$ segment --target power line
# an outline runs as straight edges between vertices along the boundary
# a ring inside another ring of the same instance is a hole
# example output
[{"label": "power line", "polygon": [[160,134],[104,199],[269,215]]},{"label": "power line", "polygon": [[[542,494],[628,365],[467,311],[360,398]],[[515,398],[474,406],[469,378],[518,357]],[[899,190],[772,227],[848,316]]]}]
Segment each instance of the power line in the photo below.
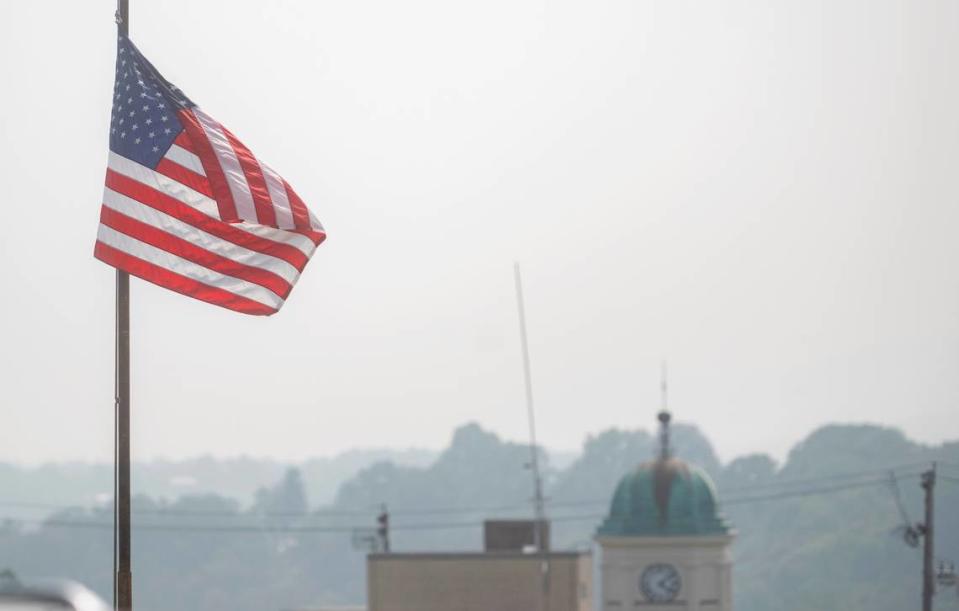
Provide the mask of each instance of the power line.
[{"label": "power line", "polygon": [[[786,487],[808,483],[816,483],[824,481],[829,481],[849,479],[871,476],[910,469],[914,469],[918,467],[928,467],[929,461],[924,462],[908,463],[894,466],[883,469],[876,469],[867,471],[853,472],[848,472],[824,476],[787,480],[779,482],[771,482],[759,484],[723,488],[724,492],[735,491],[745,489],[770,488],[779,487]],[[920,471],[914,473],[918,475]]]},{"label": "power line", "polygon": [[[357,510],[320,509],[304,512],[263,512],[251,511],[245,514],[238,511],[233,512],[225,510],[196,510],[165,508],[152,509],[148,508],[133,509],[133,513],[143,515],[199,516],[220,517],[226,517],[244,515],[256,517],[310,517],[315,515],[351,517],[369,516],[372,510],[367,511]],[[65,510],[83,508],[81,504],[72,504],[68,505],[19,501],[0,501],[0,506],[57,510]],[[113,507],[109,504],[94,506],[95,509],[109,510]]]},{"label": "power line", "polygon": [[[196,533],[200,532],[219,533],[281,533],[298,534],[321,533],[348,533],[365,526],[277,526],[273,527],[244,525],[149,524],[134,524],[134,530],[150,531]],[[870,481],[761,495],[744,496],[727,500],[725,504],[741,504],[840,492],[886,483],[887,480],[878,478]],[[482,527],[482,522],[471,521],[402,523],[391,525],[391,530],[408,531],[443,530]],[[106,529],[112,529],[112,522],[88,520],[72,520],[55,519],[43,521],[27,521],[51,527]],[[570,522],[603,519],[604,514],[589,513],[577,515],[559,516],[552,518],[553,522]]]},{"label": "power line", "polygon": [[724,505],[732,505],[746,503],[781,499],[799,497],[838,492],[874,486],[878,484],[885,484],[888,480],[880,478],[868,481],[845,484],[806,490],[790,491],[762,496],[748,496],[737,498],[727,499],[721,503]]},{"label": "power line", "polygon": [[[331,517],[368,517],[377,511],[372,504],[370,509],[319,509],[307,511],[285,512],[230,511],[222,510],[195,510],[166,508],[148,509],[133,509],[133,514],[144,515],[157,515],[211,517],[273,517],[296,518]],[[436,508],[415,508],[390,512],[395,515],[431,515],[504,511],[529,507],[527,501],[518,501],[509,505],[444,507]],[[59,510],[82,509],[82,505],[76,504],[68,505],[18,501],[0,501],[0,506],[5,507],[33,508],[51,510]],[[99,505],[95,509],[109,510],[111,505]]]},{"label": "power line", "polygon": [[[868,476],[870,478],[860,482],[853,481],[845,483],[856,485],[860,484],[871,485],[881,481],[888,481],[888,479],[878,480],[877,476],[887,474],[891,471],[906,468],[912,465],[907,465],[888,470],[864,472],[853,474],[848,474],[833,476],[826,476],[819,478],[810,478],[803,480],[795,480],[775,486],[769,485],[744,486],[733,488],[725,488],[724,491],[735,490],[745,491],[750,490],[763,490],[776,487],[790,487],[802,483],[809,484],[822,483],[852,478],[861,479]],[[606,504],[608,500],[585,499],[581,500],[559,503],[553,503],[552,507],[563,507],[588,506]],[[747,496],[743,497],[732,496],[722,498],[717,504],[724,505],[735,504],[741,502],[740,498],[750,499],[754,497]],[[796,491],[787,490],[774,494],[786,497],[796,495]],[[919,471],[901,474],[899,478],[915,477],[919,475]],[[797,492],[800,497],[805,492],[801,490]]]},{"label": "power line", "polygon": [[[324,508],[303,512],[234,512],[223,510],[196,510],[169,508],[134,508],[133,513],[138,515],[216,517],[274,518],[369,517],[375,513],[377,507],[371,504],[370,508]],[[788,488],[800,485],[869,478],[865,483],[872,484],[877,476],[912,468],[929,463],[911,463],[892,467],[888,469],[837,474],[824,476],[725,488],[722,492],[765,490],[779,488]],[[393,516],[417,516],[455,514],[466,515],[480,513],[510,511],[528,507],[528,501],[523,500],[512,503],[492,506],[454,506],[425,508],[407,507],[390,511]],[[80,505],[62,505],[23,501],[0,501],[0,506],[57,510],[78,509]],[[552,508],[600,506],[608,504],[608,499],[584,499],[564,502],[545,501]],[[719,505],[735,504],[741,502],[736,496],[721,499]],[[911,477],[919,475],[919,471],[901,474],[901,477]],[[783,491],[789,497],[791,491]],[[109,509],[110,504],[100,508]]]},{"label": "power line", "polygon": [[908,529],[912,528],[913,522],[909,516],[903,502],[897,479],[894,472],[890,471],[888,483],[896,506],[902,520],[902,527]]}]

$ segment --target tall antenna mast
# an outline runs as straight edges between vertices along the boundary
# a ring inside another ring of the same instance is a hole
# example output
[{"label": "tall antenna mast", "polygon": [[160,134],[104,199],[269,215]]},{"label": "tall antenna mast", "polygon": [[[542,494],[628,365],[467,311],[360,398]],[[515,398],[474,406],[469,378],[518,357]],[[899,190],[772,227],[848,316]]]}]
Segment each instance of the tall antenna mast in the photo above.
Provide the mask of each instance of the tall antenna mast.
[{"label": "tall antenna mast", "polygon": [[530,441],[530,468],[533,476],[534,492],[533,500],[535,520],[534,529],[534,545],[537,552],[546,551],[542,535],[542,530],[545,526],[545,515],[541,476],[539,466],[535,428],[535,420],[530,361],[526,328],[525,313],[520,266],[516,261],[514,269],[521,342],[525,379],[525,389]]}]

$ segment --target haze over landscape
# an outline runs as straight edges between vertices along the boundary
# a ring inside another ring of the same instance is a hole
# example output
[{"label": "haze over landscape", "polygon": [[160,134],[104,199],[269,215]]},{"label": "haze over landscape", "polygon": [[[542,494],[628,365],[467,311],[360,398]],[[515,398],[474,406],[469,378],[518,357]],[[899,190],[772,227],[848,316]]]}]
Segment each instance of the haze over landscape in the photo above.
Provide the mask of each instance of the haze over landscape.
[{"label": "haze over landscape", "polygon": [[[958,7],[953,1],[729,2],[488,2],[468,6],[428,0],[400,3],[248,2],[134,2],[132,37],[164,73],[286,175],[325,223],[330,235],[282,313],[268,320],[240,317],[133,281],[134,459],[249,456],[299,461],[359,447],[442,449],[451,428],[471,419],[513,441],[526,439],[511,262],[523,261],[540,439],[546,447],[573,451],[589,431],[645,425],[658,404],[658,364],[669,359],[674,411],[709,435],[722,459],[762,451],[782,460],[791,445],[825,422],[872,422],[898,427],[917,440],[931,444],[958,437],[959,217],[954,161],[959,156]],[[2,249],[8,297],[0,305],[4,381],[0,460],[26,464],[71,460],[108,463],[112,456],[113,272],[91,257],[105,160],[114,49],[112,3],[11,3],[0,32],[4,81],[30,84],[4,100],[0,162],[8,177],[10,207]],[[235,32],[252,32],[257,44],[235,45]]]},{"label": "haze over landscape", "polygon": [[[9,86],[0,115],[0,166],[7,178],[0,317],[0,604],[36,576],[76,579],[124,608],[123,575],[132,576],[138,611],[253,611],[327,608],[416,609],[463,591],[462,609],[500,608],[488,595],[546,600],[558,592],[578,608],[614,609],[662,602],[728,611],[903,611],[919,602],[922,575],[933,611],[959,611],[954,562],[959,561],[959,62],[959,4],[953,0],[719,0],[491,0],[481,3],[297,0],[133,0],[131,38],[155,67],[291,182],[329,233],[280,312],[269,318],[241,316],[132,279],[132,521],[124,520],[125,487],[114,480],[114,270],[93,259],[110,124],[116,45],[113,2],[10,2],[0,23],[0,79]],[[533,485],[513,265],[522,263],[538,445],[551,545],[532,535]],[[484,549],[484,519],[522,520],[531,539]],[[132,532],[133,571],[112,572],[126,540]],[[403,580],[373,569],[380,560],[414,577]],[[581,572],[564,573],[549,557],[553,552]],[[668,402],[660,392],[662,362],[668,362]]]},{"label": "haze over landscape", "polygon": [[[474,423],[458,427],[438,454],[353,453],[333,461],[310,461],[291,467],[265,460],[206,460],[136,464],[134,506],[138,607],[146,610],[247,611],[364,603],[366,546],[352,543],[354,533],[371,532],[383,502],[390,508],[393,551],[478,551],[482,542],[481,520],[492,518],[528,518],[531,513],[527,447],[502,440]],[[743,456],[729,462],[720,461],[708,439],[692,425],[678,423],[673,434],[677,456],[701,466],[716,483],[722,514],[736,530],[734,584],[738,611],[808,611],[824,609],[855,611],[902,611],[917,601],[919,553],[902,542],[902,526],[922,516],[918,472],[939,461],[937,557],[951,560],[959,546],[959,502],[959,440],[932,447],[915,443],[896,430],[872,426],[828,426],[817,430],[792,449],[781,465],[764,455]],[[4,504],[7,520],[0,523],[0,559],[24,574],[69,574],[106,595],[110,587],[110,504],[94,497],[112,482],[109,465],[50,465],[34,470],[0,464],[0,488],[11,498],[29,494],[34,504]],[[547,506],[556,549],[588,549],[618,479],[655,452],[655,437],[647,430],[608,430],[587,440],[579,454],[558,466],[546,455]],[[936,611],[959,610],[959,595],[944,587],[937,597]]]}]

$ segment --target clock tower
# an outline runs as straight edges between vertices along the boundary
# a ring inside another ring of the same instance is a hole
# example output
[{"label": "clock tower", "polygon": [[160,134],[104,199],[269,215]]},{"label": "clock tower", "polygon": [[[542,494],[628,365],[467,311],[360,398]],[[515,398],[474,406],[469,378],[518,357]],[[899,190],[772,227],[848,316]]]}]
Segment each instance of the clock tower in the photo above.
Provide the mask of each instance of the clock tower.
[{"label": "clock tower", "polygon": [[658,416],[660,426],[658,455],[656,459],[642,464],[621,479],[614,494],[608,515],[597,531],[596,540],[598,551],[594,560],[598,565],[597,585],[598,611],[642,610],[647,611],[732,611],[731,552],[732,533],[717,511],[715,488],[708,475],[696,466],[687,464],[673,455],[670,445],[670,413],[664,409]]}]

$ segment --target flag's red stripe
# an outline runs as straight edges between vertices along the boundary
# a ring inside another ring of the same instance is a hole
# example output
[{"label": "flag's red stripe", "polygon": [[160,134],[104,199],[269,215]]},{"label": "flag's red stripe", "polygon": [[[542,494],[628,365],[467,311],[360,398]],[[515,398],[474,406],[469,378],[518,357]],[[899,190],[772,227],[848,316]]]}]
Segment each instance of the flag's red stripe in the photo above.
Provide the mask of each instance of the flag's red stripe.
[{"label": "flag's red stripe", "polygon": [[309,213],[304,203],[284,179],[283,183],[290,206],[295,226],[297,230],[312,230],[309,218]]},{"label": "flag's red stripe", "polygon": [[326,238],[326,233],[321,231],[307,230],[296,230],[296,233],[303,235],[313,241],[316,246],[319,246]]},{"label": "flag's red stripe", "polygon": [[221,125],[222,130],[227,138],[237,157],[245,176],[253,198],[258,224],[265,225],[278,228],[272,201],[259,163],[246,146],[227,129]]},{"label": "flag's red stripe", "polygon": [[191,142],[190,150],[199,157],[212,188],[215,200],[218,206],[221,219],[226,222],[236,222],[240,221],[230,189],[214,150],[197,118],[190,110],[180,110],[178,115]]},{"label": "flag's red stripe", "polygon": [[167,158],[163,158],[154,170],[176,181],[185,185],[198,192],[211,198],[215,198],[210,184],[206,177],[174,162]]},{"label": "flag's red stripe", "polygon": [[293,287],[281,277],[272,272],[256,267],[246,265],[203,249],[190,242],[123,214],[104,205],[101,209],[101,223],[135,239],[222,274],[262,286],[284,299],[288,296]]},{"label": "flag's red stripe", "polygon": [[253,235],[234,226],[207,215],[189,206],[170,196],[112,170],[107,170],[106,187],[209,233],[254,251],[283,259],[301,271],[309,260],[302,251],[293,246]]},{"label": "flag's red stripe", "polygon": [[258,302],[215,287],[204,284],[192,279],[170,271],[121,251],[97,240],[94,256],[107,264],[165,288],[175,291],[202,301],[243,313],[257,315],[271,315],[277,310]]},{"label": "flag's red stripe", "polygon": [[189,136],[185,130],[182,130],[174,141],[174,145],[175,144],[191,152],[194,152],[191,145],[191,141]]}]

